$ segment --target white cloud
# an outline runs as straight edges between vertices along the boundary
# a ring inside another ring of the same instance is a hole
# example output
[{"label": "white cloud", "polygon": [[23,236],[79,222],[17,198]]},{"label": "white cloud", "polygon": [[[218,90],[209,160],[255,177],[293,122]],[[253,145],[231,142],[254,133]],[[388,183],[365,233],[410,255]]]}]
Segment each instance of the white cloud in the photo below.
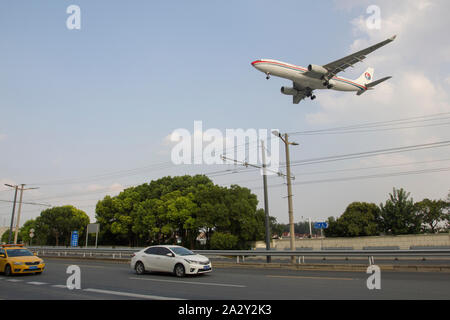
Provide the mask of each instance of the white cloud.
[{"label": "white cloud", "polygon": [[105,193],[110,192],[120,192],[124,190],[125,189],[121,184],[117,183],[114,183],[108,186],[100,185],[96,184],[92,184],[86,187],[86,190],[91,192],[100,191],[105,191]]}]

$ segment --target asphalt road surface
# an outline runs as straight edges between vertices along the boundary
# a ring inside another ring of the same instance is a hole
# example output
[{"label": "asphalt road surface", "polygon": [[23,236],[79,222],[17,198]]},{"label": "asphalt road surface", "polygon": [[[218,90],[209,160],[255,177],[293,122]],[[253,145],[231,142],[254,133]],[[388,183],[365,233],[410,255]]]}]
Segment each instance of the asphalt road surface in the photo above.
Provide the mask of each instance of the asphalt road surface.
[{"label": "asphalt road surface", "polygon": [[[343,299],[347,300],[370,299],[450,299],[450,273],[381,272],[381,289],[368,290],[367,281],[370,275],[363,272],[310,271],[232,268],[215,268],[212,273],[202,275],[179,278],[169,274],[153,274],[137,275],[130,269],[129,264],[75,260],[64,260],[46,258],[46,269],[42,275],[23,275],[8,277],[0,274],[0,300],[128,300],[182,299],[195,300],[262,300]],[[69,290],[66,285],[69,276],[66,272],[69,265],[78,265],[81,270],[81,289]]]}]

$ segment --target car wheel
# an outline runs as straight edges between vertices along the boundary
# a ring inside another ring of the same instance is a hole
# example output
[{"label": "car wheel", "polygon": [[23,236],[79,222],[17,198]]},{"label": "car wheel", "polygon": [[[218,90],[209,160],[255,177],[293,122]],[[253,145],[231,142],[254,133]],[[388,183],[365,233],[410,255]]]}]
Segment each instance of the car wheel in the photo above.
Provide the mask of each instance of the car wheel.
[{"label": "car wheel", "polygon": [[145,273],[145,268],[143,263],[139,261],[135,264],[135,268],[136,274],[141,275]]},{"label": "car wheel", "polygon": [[13,273],[12,272],[10,265],[9,264],[5,266],[4,272],[5,276],[9,276]]},{"label": "car wheel", "polygon": [[183,265],[181,264],[177,264],[174,269],[174,274],[178,277],[184,277],[185,275],[185,269]]}]

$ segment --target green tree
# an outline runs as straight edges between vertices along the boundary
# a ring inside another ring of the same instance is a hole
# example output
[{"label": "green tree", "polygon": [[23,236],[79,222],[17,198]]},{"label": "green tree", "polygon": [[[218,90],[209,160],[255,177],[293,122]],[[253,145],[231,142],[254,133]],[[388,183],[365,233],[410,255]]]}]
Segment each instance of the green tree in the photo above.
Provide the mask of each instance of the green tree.
[{"label": "green tree", "polygon": [[408,234],[415,234],[420,233],[421,227],[421,219],[415,209],[413,200],[407,192],[403,189],[397,189],[393,188],[393,193],[389,195],[389,198],[384,205],[380,204],[383,229],[386,233],[395,235]]},{"label": "green tree", "polygon": [[212,235],[211,240],[211,249],[220,250],[229,250],[234,249],[237,245],[239,240],[237,236],[235,235],[224,233],[218,232],[216,232]]},{"label": "green tree", "polygon": [[449,208],[450,210],[450,203],[443,200],[433,200],[425,199],[421,201],[414,204],[415,209],[421,221],[422,225],[422,232],[428,232],[435,233],[440,230],[439,225],[442,225],[442,228],[446,228],[450,219]]},{"label": "green tree", "polygon": [[380,224],[381,220],[380,215],[380,210],[374,203],[354,202],[348,206],[343,214],[336,220],[332,217],[328,219],[329,228],[324,231],[327,236],[352,237],[361,236],[369,236],[378,235],[380,231]]},{"label": "green tree", "polygon": [[35,227],[37,242],[41,244],[54,245],[69,245],[70,243],[71,232],[77,230],[81,239],[89,222],[89,218],[85,212],[69,205],[67,206],[55,207],[42,211],[39,217],[36,218]]},{"label": "green tree", "polygon": [[36,231],[36,220],[34,219],[30,219],[32,220],[27,220],[24,224],[20,229],[19,234],[19,238],[21,238],[23,242],[30,243],[31,237],[30,239],[29,233],[30,235],[30,230],[33,229]]},{"label": "green tree", "polygon": [[[2,235],[0,242],[5,243],[7,244],[9,239],[9,235],[10,229],[8,228]],[[22,238],[20,233],[18,234],[18,238],[17,240],[19,243],[22,242]],[[12,237],[11,241],[14,241],[14,232],[13,230]]]},{"label": "green tree", "polygon": [[264,235],[264,210],[257,210],[257,197],[248,189],[237,186],[225,187],[214,185],[208,177],[202,175],[192,176],[186,176],[177,177],[165,177],[136,187],[128,188],[115,197],[106,197],[97,203],[96,212],[96,220],[102,225],[100,237],[102,243],[136,245],[175,243],[181,239],[182,245],[192,248],[196,247],[196,239],[200,232],[205,232],[207,239],[207,248],[210,244],[212,235],[216,232],[228,233],[237,236],[236,248],[249,247],[248,242],[263,239]]},{"label": "green tree", "polygon": [[276,236],[279,238],[281,237],[284,231],[284,225],[277,222],[277,221],[276,217],[270,216],[269,218],[269,222],[271,234]]}]

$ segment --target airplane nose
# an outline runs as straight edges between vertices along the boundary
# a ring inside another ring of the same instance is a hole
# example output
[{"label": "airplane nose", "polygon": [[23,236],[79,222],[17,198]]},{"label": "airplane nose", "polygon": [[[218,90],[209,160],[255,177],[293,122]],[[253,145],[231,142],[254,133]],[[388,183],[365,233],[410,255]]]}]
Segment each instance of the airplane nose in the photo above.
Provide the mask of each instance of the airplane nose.
[{"label": "airplane nose", "polygon": [[257,68],[257,64],[262,61],[258,60],[254,60],[256,61],[251,62],[251,65],[256,68]]}]

